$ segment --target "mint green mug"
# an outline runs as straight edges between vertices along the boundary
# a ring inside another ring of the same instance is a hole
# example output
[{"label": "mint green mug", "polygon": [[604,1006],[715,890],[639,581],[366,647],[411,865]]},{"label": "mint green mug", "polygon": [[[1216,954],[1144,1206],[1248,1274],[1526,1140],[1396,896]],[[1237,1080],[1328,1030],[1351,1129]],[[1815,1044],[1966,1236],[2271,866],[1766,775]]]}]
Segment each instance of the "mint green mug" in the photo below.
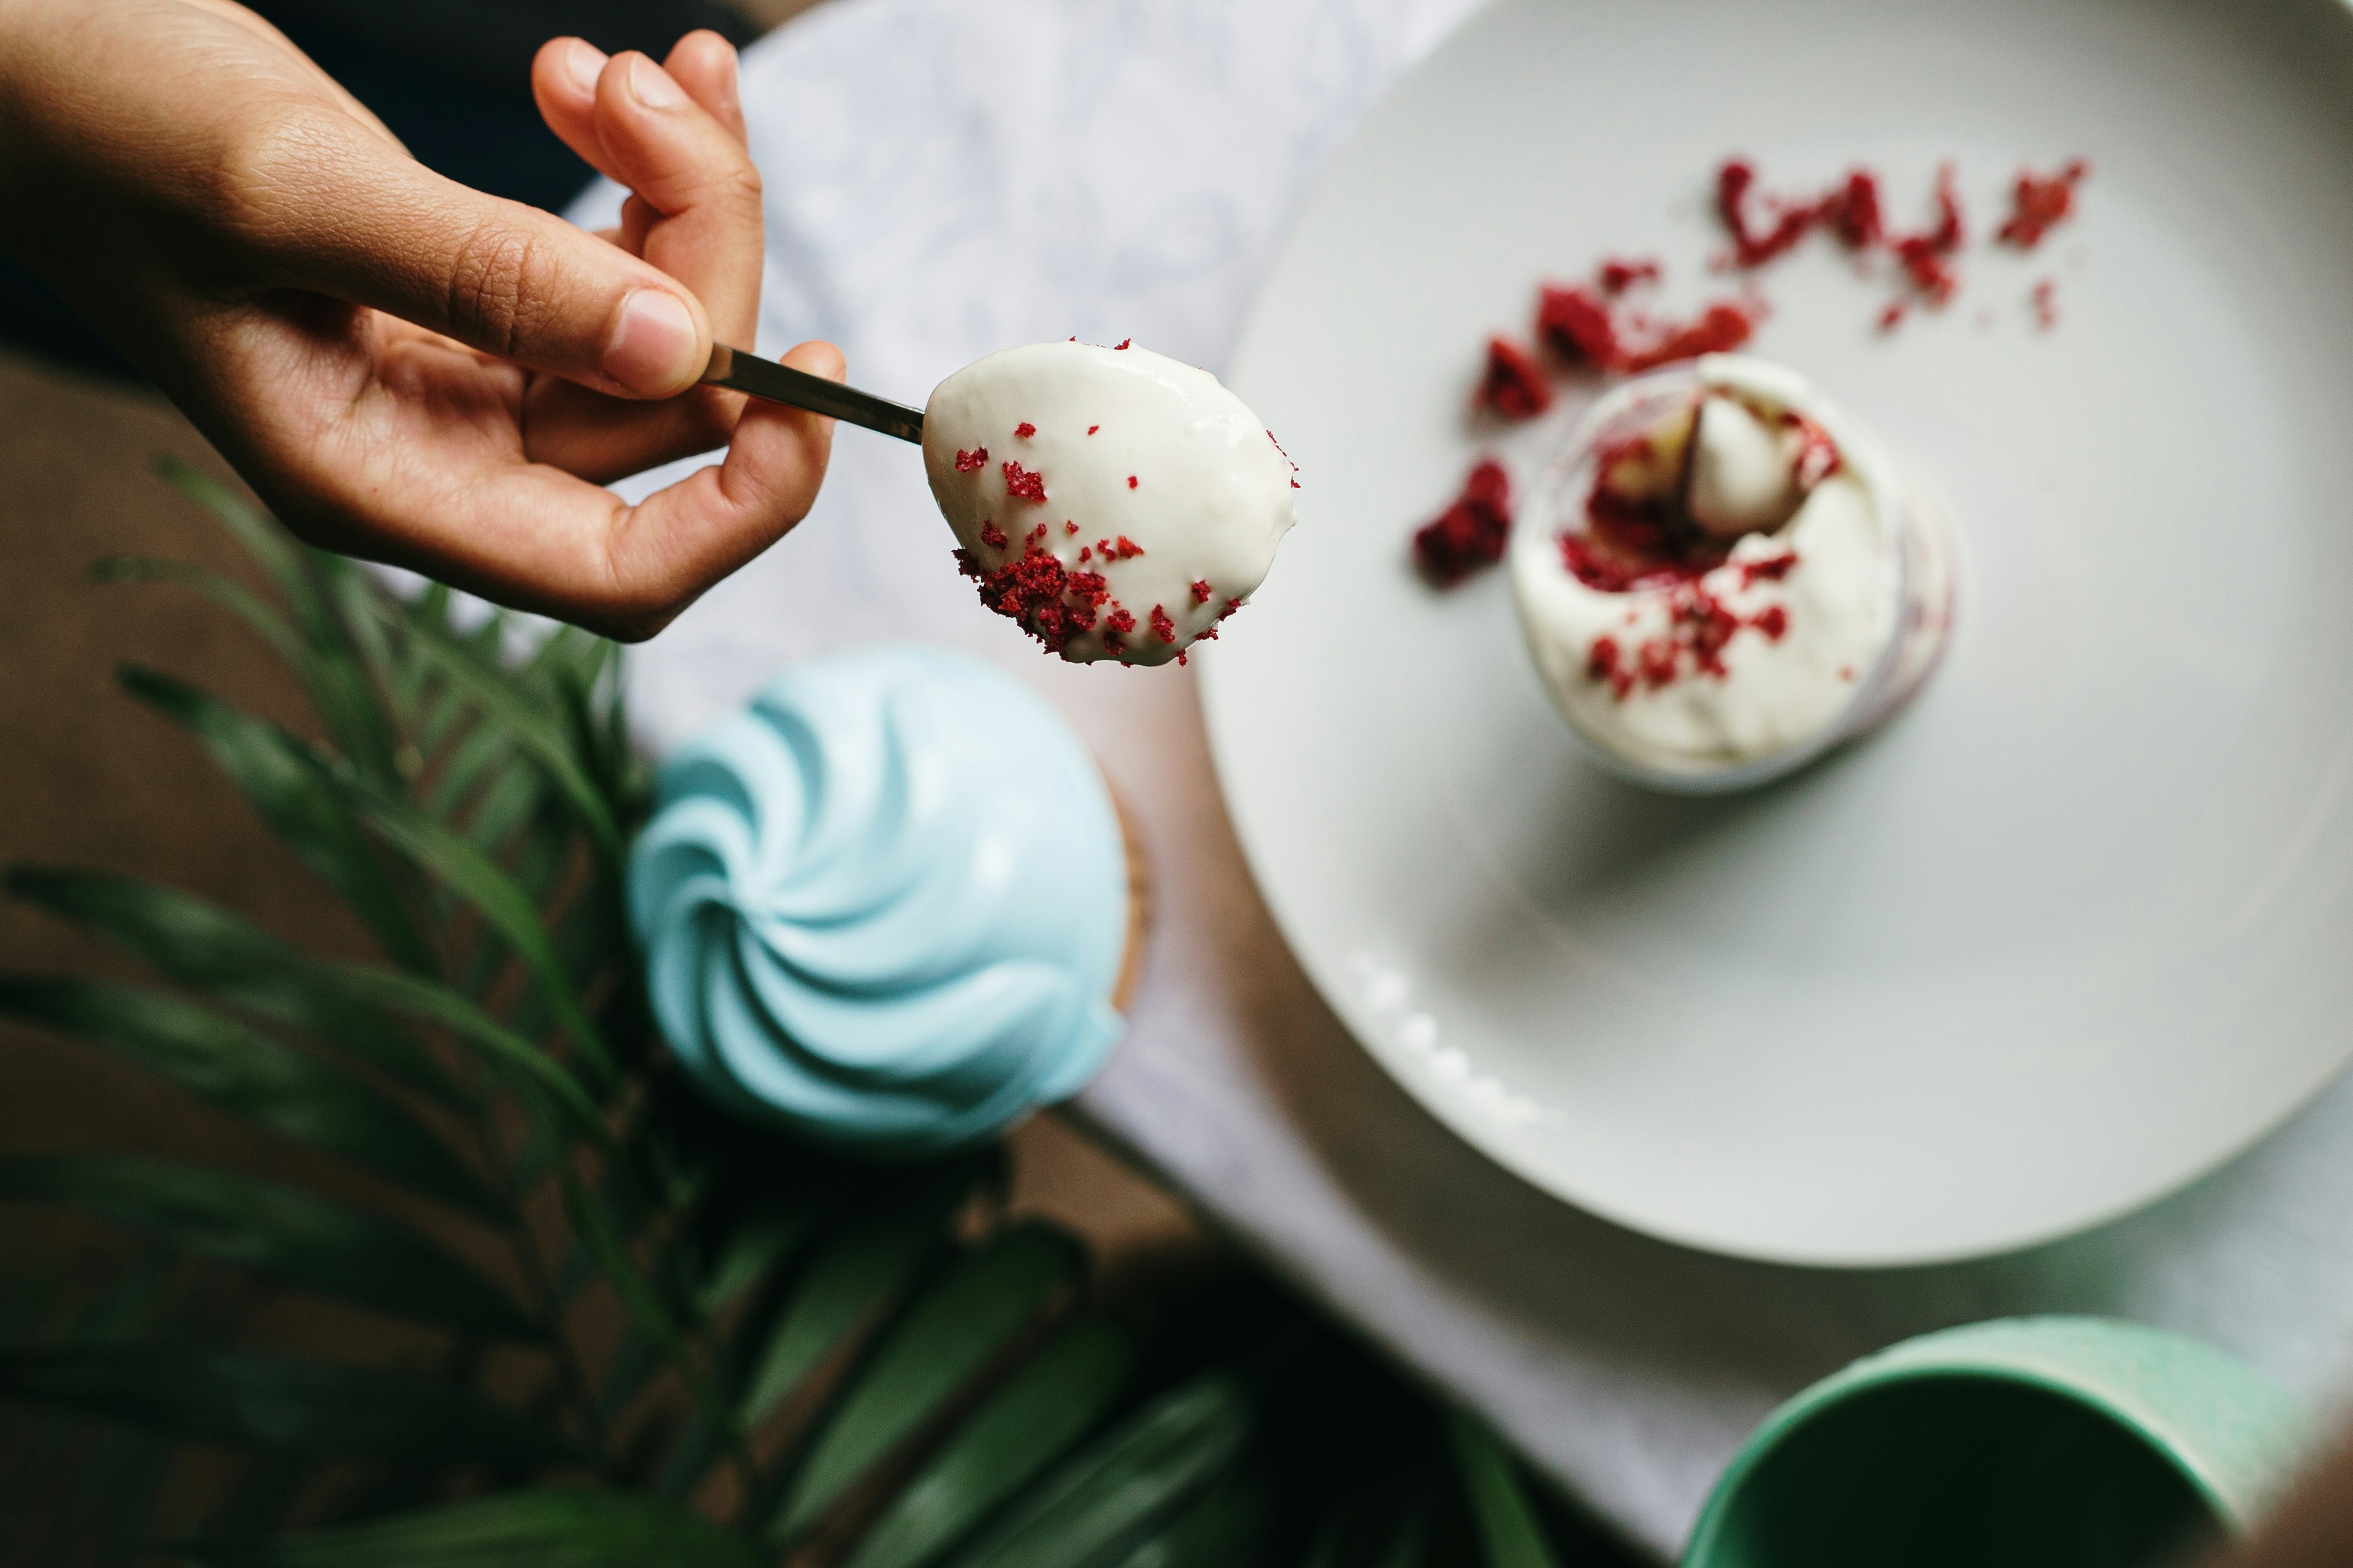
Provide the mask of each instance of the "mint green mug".
[{"label": "mint green mug", "polygon": [[1683,1568],[1825,1568],[2001,1564],[2005,1568],[2142,1568],[2201,1540],[2242,1532],[2295,1466],[2312,1433],[2305,1412],[2250,1368],[2193,1339],[2116,1320],[2045,1316],[1984,1322],[1914,1338],[1854,1363],[1788,1400],[1752,1435],[1719,1481],[1682,1556]]}]

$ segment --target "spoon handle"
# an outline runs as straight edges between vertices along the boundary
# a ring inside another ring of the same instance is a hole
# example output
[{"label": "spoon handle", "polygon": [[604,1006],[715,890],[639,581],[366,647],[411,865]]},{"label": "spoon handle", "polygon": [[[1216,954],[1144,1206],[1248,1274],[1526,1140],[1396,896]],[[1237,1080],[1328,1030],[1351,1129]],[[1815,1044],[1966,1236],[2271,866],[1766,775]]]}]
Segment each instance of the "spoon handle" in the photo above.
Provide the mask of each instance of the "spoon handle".
[{"label": "spoon handle", "polygon": [[722,344],[715,346],[701,382],[831,416],[920,445],[923,437],[923,412]]}]

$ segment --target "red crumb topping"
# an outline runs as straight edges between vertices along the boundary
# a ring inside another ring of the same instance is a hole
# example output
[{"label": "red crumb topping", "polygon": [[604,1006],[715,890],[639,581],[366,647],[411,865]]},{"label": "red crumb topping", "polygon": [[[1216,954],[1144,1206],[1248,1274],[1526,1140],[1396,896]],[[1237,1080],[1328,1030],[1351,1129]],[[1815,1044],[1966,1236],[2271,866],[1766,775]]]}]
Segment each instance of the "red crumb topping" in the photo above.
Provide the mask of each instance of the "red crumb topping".
[{"label": "red crumb topping", "polygon": [[1008,542],[1008,536],[991,521],[985,521],[979,531],[979,536],[983,543],[991,549],[1004,550]]},{"label": "red crumb topping", "polygon": [[1138,480],[1136,476],[1132,475],[1127,477],[1126,482],[1129,489],[1134,489],[1138,487]]},{"label": "red crumb topping", "polygon": [[1621,700],[1630,691],[1633,677],[1621,665],[1621,651],[1616,637],[1605,635],[1596,638],[1588,649],[1587,670],[1588,678],[1598,682],[1607,682],[1612,687],[1614,694]]},{"label": "red crumb topping", "polygon": [[959,449],[955,455],[955,465],[957,471],[965,473],[974,472],[986,466],[988,459],[988,450],[984,446],[968,452]]},{"label": "red crumb topping", "polygon": [[2057,318],[2055,300],[2056,280],[2047,278],[2037,281],[2031,292],[2031,299],[2039,329],[2047,330],[2056,323]]},{"label": "red crumb topping", "polygon": [[1093,552],[1092,547],[1082,547],[1079,556],[1080,563],[1084,563],[1091,560]]},{"label": "red crumb topping", "polygon": [[1137,544],[1125,535],[1120,535],[1114,543],[1102,546],[1103,552],[1107,555],[1124,560],[1143,555],[1145,552],[1143,547]]},{"label": "red crumb topping", "polygon": [[1098,574],[1069,571],[1052,556],[1033,548],[993,572],[982,568],[967,551],[955,552],[960,573],[976,582],[984,605],[1016,621],[1052,652],[1065,656],[1071,638],[1096,626],[1100,607],[1109,596],[1105,580]]},{"label": "red crumb topping", "polygon": [[1536,325],[1539,337],[1567,358],[1607,370],[1618,363],[1619,351],[1616,328],[1606,302],[1583,286],[1545,286],[1540,292]]},{"label": "red crumb topping", "polygon": [[1890,236],[1888,244],[1916,289],[1936,306],[1947,302],[1958,288],[1958,279],[1947,261],[1965,241],[1965,229],[1950,164],[1939,169],[1936,191],[1938,217],[1936,226],[1911,236]]},{"label": "red crumb topping", "polygon": [[2030,251],[2038,245],[2049,230],[2073,215],[2075,188],[2091,171],[2087,161],[2076,157],[2052,176],[2039,176],[2022,168],[2013,181],[2011,214],[1997,232],[1999,240]]},{"label": "red crumb topping", "polygon": [[1014,498],[1041,503],[1048,499],[1041,473],[1026,471],[1018,461],[1008,461],[1001,465],[1008,494]]},{"label": "red crumb topping", "polygon": [[1910,301],[1905,299],[1899,299],[1890,302],[1882,311],[1878,319],[1878,325],[1883,331],[1891,331],[1899,325],[1908,312]]},{"label": "red crumb topping", "polygon": [[1100,428],[1099,425],[1088,426],[1086,434],[1089,436],[1095,434]]},{"label": "red crumb topping", "polygon": [[1758,581],[1781,581],[1799,562],[1799,557],[1793,550],[1774,557],[1760,558],[1743,563],[1740,569],[1743,588],[1752,586]]},{"label": "red crumb topping", "polygon": [[[1636,373],[1712,352],[1725,352],[1744,344],[1754,332],[1757,318],[1751,306],[1731,300],[1709,304],[1699,318],[1688,323],[1659,322],[1641,315],[1620,321],[1603,289],[1546,285],[1540,291],[1536,325],[1540,337],[1567,358],[1606,372]],[[1488,379],[1494,377],[1493,352],[1492,346]]]},{"label": "red crumb topping", "polygon": [[1187,654],[1181,650],[1176,655],[1176,663],[1181,668],[1187,664]]},{"label": "red crumb topping", "polygon": [[1115,604],[1105,624],[1113,634],[1124,635],[1133,631],[1136,623],[1133,614],[1122,606]]},{"label": "red crumb topping", "polygon": [[1066,534],[1075,535],[1079,531],[1078,526],[1075,521],[1066,520],[1065,527]]},{"label": "red crumb topping", "polygon": [[1014,433],[1018,438],[1027,438],[1034,437],[1036,433],[1036,426],[1031,423],[1025,421],[1016,426]]},{"label": "red crumb topping", "polygon": [[1219,614],[1218,619],[1221,621],[1235,613],[1242,605],[1242,600],[1239,596],[1228,598]]},{"label": "red crumb topping", "polygon": [[1609,686],[1615,700],[1624,701],[1637,686],[1659,689],[1689,674],[1703,674],[1718,680],[1730,673],[1723,655],[1734,637],[1744,629],[1753,628],[1776,642],[1788,633],[1788,616],[1785,606],[1772,605],[1746,621],[1695,582],[1676,586],[1668,605],[1669,625],[1664,634],[1643,639],[1630,664],[1617,637],[1600,635],[1588,646],[1586,670],[1588,679]]},{"label": "red crumb topping", "polygon": [[1735,241],[1734,261],[1742,268],[1752,268],[1791,249],[1816,226],[1828,226],[1848,247],[1859,249],[1877,242],[1883,229],[1877,178],[1867,170],[1853,170],[1842,183],[1810,202],[1765,196],[1762,203],[1771,216],[1770,223],[1759,225],[1751,210],[1749,197],[1757,176],[1752,163],[1733,158],[1720,166],[1717,175],[1716,211]]},{"label": "red crumb topping", "polygon": [[1491,337],[1487,364],[1474,396],[1474,404],[1493,410],[1507,418],[1527,418],[1542,413],[1551,405],[1553,395],[1532,354],[1501,336]]},{"label": "red crumb topping", "polygon": [[[1459,496],[1440,515],[1417,531],[1413,539],[1414,556],[1424,575],[1440,585],[1450,585],[1502,558],[1510,530],[1512,513],[1509,475],[1500,463],[1486,458],[1472,468]],[[1229,600],[1223,614],[1230,614],[1238,601]]]},{"label": "red crumb topping", "polygon": [[1621,368],[1638,373],[1710,353],[1728,352],[1746,343],[1755,331],[1755,318],[1748,307],[1734,301],[1721,301],[1709,305],[1698,320],[1680,327],[1669,326],[1660,337],[1625,354]]},{"label": "red crumb topping", "polygon": [[1164,644],[1173,644],[1176,639],[1176,626],[1162,605],[1155,605],[1149,614],[1149,625],[1152,631]]},{"label": "red crumb topping", "polygon": [[1124,351],[1131,347],[1132,339],[1126,339],[1113,346],[1114,351]]},{"label": "red crumb topping", "polygon": [[1599,274],[1599,285],[1604,293],[1615,298],[1638,283],[1659,281],[1662,274],[1662,265],[1655,258],[1629,259],[1607,258],[1601,264]]},{"label": "red crumb topping", "polygon": [[1213,592],[1210,584],[1205,579],[1196,579],[1190,586],[1194,604],[1206,604],[1212,596]]}]

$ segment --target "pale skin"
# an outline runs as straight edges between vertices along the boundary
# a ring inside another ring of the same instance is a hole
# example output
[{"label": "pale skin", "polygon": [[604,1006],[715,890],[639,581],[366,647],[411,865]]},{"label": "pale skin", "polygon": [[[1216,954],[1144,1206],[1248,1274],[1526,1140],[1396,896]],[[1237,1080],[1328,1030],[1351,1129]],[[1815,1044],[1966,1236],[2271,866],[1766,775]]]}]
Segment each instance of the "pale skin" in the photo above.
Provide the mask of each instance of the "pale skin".
[{"label": "pale skin", "polygon": [[[467,189],[417,164],[375,118],[257,16],[223,0],[0,0],[0,245],[42,277],[177,404],[288,524],[318,545],[410,567],[493,599],[632,641],[650,635],[806,515],[825,473],[832,422],[695,384],[715,342],[750,346],[757,320],[763,247],[760,181],[745,150],[733,49],[713,33],[689,34],[662,62],[560,37],[538,52],[531,84],[546,123],[587,163],[631,191],[619,232],[592,237],[543,212]],[[601,486],[660,462],[724,446],[726,458],[631,508]],[[844,364],[832,344],[812,341],[791,350],[785,363],[839,380]]]}]

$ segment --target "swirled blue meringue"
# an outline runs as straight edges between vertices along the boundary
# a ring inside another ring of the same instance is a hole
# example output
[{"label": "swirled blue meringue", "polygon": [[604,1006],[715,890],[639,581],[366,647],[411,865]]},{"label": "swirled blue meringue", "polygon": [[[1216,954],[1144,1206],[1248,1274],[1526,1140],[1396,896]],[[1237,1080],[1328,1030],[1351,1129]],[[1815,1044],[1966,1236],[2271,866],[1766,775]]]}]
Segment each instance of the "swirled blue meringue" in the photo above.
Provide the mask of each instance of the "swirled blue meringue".
[{"label": "swirled blue meringue", "polygon": [[753,702],[672,755],[659,773],[655,815],[633,849],[628,894],[658,1023],[682,1064],[719,1102],[834,1144],[908,1155],[979,1140],[1040,1104],[1073,1094],[1096,1070],[1124,1026],[1110,1002],[1126,946],[1130,890],[1123,833],[1105,783],[1091,753],[1039,696],[986,664],[938,650],[882,647],[807,663],[776,679]]}]

